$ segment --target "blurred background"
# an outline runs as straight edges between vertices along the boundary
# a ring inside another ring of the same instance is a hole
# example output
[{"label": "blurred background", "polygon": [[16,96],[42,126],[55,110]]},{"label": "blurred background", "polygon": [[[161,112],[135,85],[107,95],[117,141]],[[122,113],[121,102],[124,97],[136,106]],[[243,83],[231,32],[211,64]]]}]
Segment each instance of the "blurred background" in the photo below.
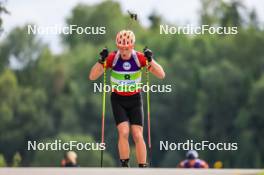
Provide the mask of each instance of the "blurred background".
[{"label": "blurred background", "polygon": [[[201,151],[199,155],[211,165],[218,160],[223,162],[225,168],[259,168],[264,167],[264,57],[263,1],[216,0],[166,1],[159,2],[155,1],[133,1],[125,3],[125,1],[78,1],[70,0],[66,2],[58,1],[45,1],[39,2],[27,1],[6,1],[0,0],[0,26],[3,31],[0,40],[0,166],[60,166],[60,162],[64,155],[64,151],[27,151],[27,140],[34,140],[45,142],[50,142],[57,138],[63,141],[77,140],[83,142],[100,142],[101,120],[101,93],[93,93],[93,83],[86,78],[90,69],[97,60],[99,51],[106,45],[111,50],[115,50],[115,36],[117,32],[125,27],[129,20],[126,10],[131,10],[139,13],[139,23],[134,23],[131,27],[136,35],[136,50],[140,51],[146,46],[152,49],[158,62],[163,66],[167,75],[165,80],[161,81],[151,77],[151,84],[173,84],[172,93],[151,93],[152,138],[153,146],[153,165],[157,167],[176,167],[180,160],[184,159],[185,151],[159,151],[159,140],[166,140],[173,142],[183,142],[189,139],[196,141],[208,140],[212,142],[237,142],[239,147],[238,151]],[[27,24],[50,25],[66,25],[75,24],[79,26],[106,26],[107,33],[103,35],[80,35],[40,36],[27,34]],[[215,26],[238,26],[239,34],[235,35],[159,35],[159,24],[168,24],[174,26],[187,24],[198,25],[207,24]],[[105,156],[105,166],[118,166],[117,139],[116,130],[109,101],[109,94],[107,94],[106,133],[107,150]],[[80,166],[100,166],[100,151],[78,151]],[[134,150],[132,146],[132,165],[135,164]],[[99,78],[98,83],[103,80]]]}]

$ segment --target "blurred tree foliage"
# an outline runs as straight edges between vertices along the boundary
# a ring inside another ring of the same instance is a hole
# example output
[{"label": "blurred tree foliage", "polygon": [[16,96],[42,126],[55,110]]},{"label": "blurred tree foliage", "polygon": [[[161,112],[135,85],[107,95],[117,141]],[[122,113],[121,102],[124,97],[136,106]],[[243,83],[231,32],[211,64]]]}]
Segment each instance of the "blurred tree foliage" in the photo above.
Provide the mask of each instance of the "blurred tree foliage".
[{"label": "blurred tree foliage", "polygon": [[4,2],[6,2],[4,0],[0,0],[0,29],[1,29],[3,21],[1,17],[2,14],[7,14],[10,12],[5,8],[4,4],[5,6]]},{"label": "blurred tree foliage", "polygon": [[21,164],[22,159],[20,153],[17,152],[17,154],[16,152],[13,158],[12,167],[19,167]]},{"label": "blurred tree foliage", "polygon": [[4,157],[1,153],[0,155],[0,167],[6,167],[6,162]]},{"label": "blurred tree foliage", "polygon": [[[240,1],[201,0],[202,8],[199,15],[201,24],[208,24],[216,26],[239,26],[239,33],[235,35],[201,35],[197,36],[179,35],[159,35],[159,24],[164,22],[162,17],[153,12],[149,17],[151,24],[149,28],[133,23],[132,27],[137,37],[136,49],[141,51],[146,45],[154,51],[156,59],[164,68],[166,72],[166,79],[161,81],[151,77],[151,82],[159,84],[172,84],[172,93],[157,93],[151,94],[151,102],[153,149],[153,162],[155,166],[175,167],[184,156],[185,151],[169,152],[159,151],[159,141],[179,142],[191,139],[195,141],[208,140],[215,142],[237,142],[239,147],[238,151],[204,151],[200,152],[202,158],[211,164],[217,160],[221,160],[226,168],[240,167],[245,168],[259,168],[264,166],[264,144],[263,139],[264,113],[263,109],[264,103],[264,31],[259,27],[260,23],[254,10],[246,9]],[[128,16],[123,13],[118,2],[105,1],[95,5],[78,4],[66,20],[67,25],[74,24],[81,26],[106,26],[106,35],[62,35],[63,44],[67,46],[63,53],[55,55],[38,37],[26,34],[26,26],[14,28],[0,44],[0,151],[4,156],[8,164],[12,165],[13,158],[20,154],[23,166],[58,166],[64,153],[33,151],[26,151],[27,140],[48,141],[60,138],[65,141],[69,140],[92,141],[100,142],[101,93],[93,93],[93,82],[86,79],[90,69],[97,60],[100,49],[107,45],[110,50],[115,50],[115,34],[128,24]],[[118,157],[116,143],[117,137],[108,94],[107,99],[106,132],[107,154],[106,159],[108,167],[118,164]],[[99,152],[81,152],[80,157],[80,165],[85,166],[98,166]],[[102,82],[100,77],[96,82]],[[71,133],[69,135],[59,133]]]}]

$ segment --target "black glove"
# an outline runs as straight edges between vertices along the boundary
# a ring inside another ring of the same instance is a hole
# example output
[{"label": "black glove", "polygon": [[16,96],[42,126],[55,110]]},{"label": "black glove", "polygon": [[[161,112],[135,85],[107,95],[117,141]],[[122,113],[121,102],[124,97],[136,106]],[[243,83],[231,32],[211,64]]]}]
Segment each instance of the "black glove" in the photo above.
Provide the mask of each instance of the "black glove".
[{"label": "black glove", "polygon": [[100,57],[98,61],[99,63],[103,64],[108,56],[109,52],[107,48],[104,48],[100,53]]},{"label": "black glove", "polygon": [[146,47],[143,49],[144,55],[147,59],[149,63],[150,62],[151,62],[153,58],[153,52],[149,49]]}]

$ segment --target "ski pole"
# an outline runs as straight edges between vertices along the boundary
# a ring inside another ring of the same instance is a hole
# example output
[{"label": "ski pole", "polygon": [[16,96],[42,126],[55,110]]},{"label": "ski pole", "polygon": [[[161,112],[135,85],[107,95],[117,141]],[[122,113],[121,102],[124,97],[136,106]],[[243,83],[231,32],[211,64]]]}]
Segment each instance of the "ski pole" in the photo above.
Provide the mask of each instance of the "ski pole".
[{"label": "ski pole", "polygon": [[151,128],[150,113],[150,100],[149,85],[149,73],[148,66],[149,68],[149,63],[146,59],[146,77],[148,90],[147,91],[147,121],[148,129],[147,127],[148,131],[148,148],[149,162],[149,166],[151,166],[152,160],[152,152],[151,137]]},{"label": "ski pole", "polygon": [[[106,61],[104,61],[103,67],[104,71],[103,76],[103,90],[102,105],[102,120],[101,127],[102,125],[101,132],[101,143],[104,143],[104,138],[105,122],[105,100],[106,94],[105,90],[106,82]],[[103,167],[103,156],[104,150],[101,150],[101,167]]]}]

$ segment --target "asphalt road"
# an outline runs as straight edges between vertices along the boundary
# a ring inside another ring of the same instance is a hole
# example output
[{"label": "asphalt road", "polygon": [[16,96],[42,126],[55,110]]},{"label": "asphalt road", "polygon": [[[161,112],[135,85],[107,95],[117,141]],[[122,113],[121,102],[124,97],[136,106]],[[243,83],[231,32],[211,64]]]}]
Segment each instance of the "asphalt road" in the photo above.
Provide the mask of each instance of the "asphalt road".
[{"label": "asphalt road", "polygon": [[0,168],[0,175],[264,175],[264,169],[260,170],[261,169],[222,169],[218,170],[214,169],[190,169],[156,168],[149,168],[145,169],[133,168],[123,169],[125,168]]}]

